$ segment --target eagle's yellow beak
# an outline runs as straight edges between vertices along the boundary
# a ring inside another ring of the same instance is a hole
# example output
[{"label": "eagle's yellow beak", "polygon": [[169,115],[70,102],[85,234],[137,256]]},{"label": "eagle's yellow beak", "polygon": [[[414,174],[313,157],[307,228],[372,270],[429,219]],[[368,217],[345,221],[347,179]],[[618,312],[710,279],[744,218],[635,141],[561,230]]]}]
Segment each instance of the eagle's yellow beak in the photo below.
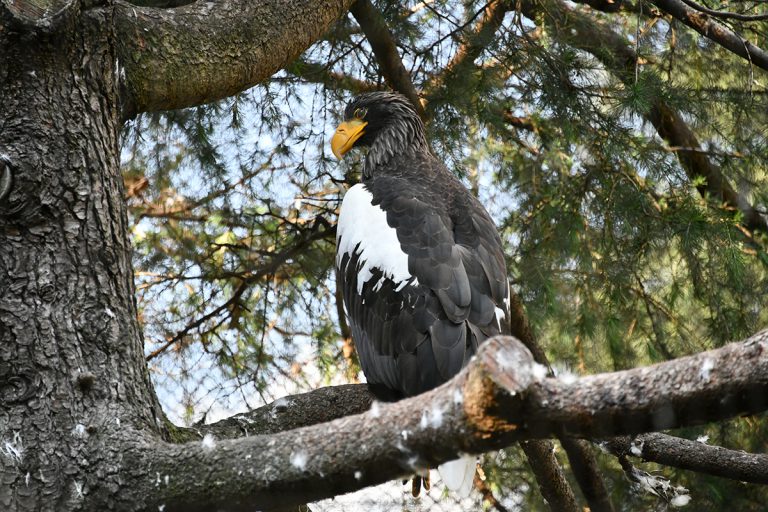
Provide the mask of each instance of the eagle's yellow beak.
[{"label": "eagle's yellow beak", "polygon": [[340,160],[344,154],[351,149],[355,142],[365,133],[364,129],[368,123],[358,119],[352,119],[354,120],[342,122],[338,127],[331,140],[331,148],[334,155]]}]

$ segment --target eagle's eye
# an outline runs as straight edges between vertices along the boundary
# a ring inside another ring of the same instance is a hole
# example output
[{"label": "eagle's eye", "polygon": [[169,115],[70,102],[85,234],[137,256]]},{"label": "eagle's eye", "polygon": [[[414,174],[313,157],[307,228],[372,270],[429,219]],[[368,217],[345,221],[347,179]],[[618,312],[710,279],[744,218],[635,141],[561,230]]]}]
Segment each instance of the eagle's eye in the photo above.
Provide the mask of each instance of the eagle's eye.
[{"label": "eagle's eye", "polygon": [[365,108],[356,108],[354,112],[354,118],[360,120],[361,120],[365,117],[367,113],[367,109]]}]

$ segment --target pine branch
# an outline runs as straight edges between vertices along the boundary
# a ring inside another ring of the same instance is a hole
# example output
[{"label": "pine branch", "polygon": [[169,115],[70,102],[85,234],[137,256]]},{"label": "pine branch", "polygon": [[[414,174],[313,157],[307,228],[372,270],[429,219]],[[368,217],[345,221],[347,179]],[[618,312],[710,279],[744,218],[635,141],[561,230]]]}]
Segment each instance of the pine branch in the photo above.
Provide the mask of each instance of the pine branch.
[{"label": "pine branch", "polygon": [[203,315],[191,320],[182,328],[173,335],[168,337],[160,346],[145,356],[145,360],[149,361],[157,357],[173,346],[183,341],[190,333],[194,332],[208,322],[219,317],[229,311],[232,306],[239,303],[242,296],[253,284],[262,280],[268,276],[272,276],[285,262],[299,254],[316,241],[335,235],[335,227],[330,228],[321,223],[315,223],[294,245],[281,252],[272,254],[268,262],[253,270],[247,276],[242,278],[238,286],[228,299]]},{"label": "pine branch", "polygon": [[[533,20],[541,15],[545,23],[556,30],[561,39],[572,46],[592,54],[611,72],[628,85],[634,82],[638,57],[626,40],[607,26],[583,13],[568,7],[560,0],[544,0],[541,4],[526,0],[520,4],[522,13]],[[708,196],[736,209],[742,214],[742,226],[751,231],[757,230],[768,234],[768,220],[758,212],[748,199],[737,192],[723,174],[721,169],[709,159],[704,151],[689,151],[677,152],[678,159],[691,182],[698,182],[700,176],[706,179],[696,187],[701,196]],[[672,146],[693,149],[701,149],[701,145],[696,136],[678,112],[668,105],[663,99],[657,98],[644,116],[654,127],[659,135]],[[567,26],[568,30],[561,29]]]},{"label": "pine branch", "polygon": [[426,97],[431,98],[450,82],[451,78],[456,76],[474,66],[474,62],[486,47],[494,41],[496,32],[501,28],[505,15],[511,7],[506,0],[494,0],[485,7],[483,17],[478,21],[441,72],[430,80],[424,87]]},{"label": "pine branch", "polygon": [[287,72],[308,82],[321,84],[332,89],[341,89],[349,91],[355,94],[379,90],[381,89],[378,84],[363,80],[358,79],[346,74],[332,71],[325,65],[315,62],[299,59],[290,66],[286,67]]},{"label": "pine branch", "polygon": [[390,87],[407,97],[414,107],[421,118],[426,120],[426,114],[417,92],[412,82],[409,74],[402,62],[394,39],[387,26],[386,22],[381,14],[372,4],[369,0],[358,0],[352,6],[350,10],[364,32],[377,60],[382,74]]},{"label": "pine branch", "polygon": [[755,21],[768,20],[768,14],[750,15],[711,9],[692,0],[682,0],[685,4],[694,9],[708,15],[723,19],[732,19],[740,21]]}]

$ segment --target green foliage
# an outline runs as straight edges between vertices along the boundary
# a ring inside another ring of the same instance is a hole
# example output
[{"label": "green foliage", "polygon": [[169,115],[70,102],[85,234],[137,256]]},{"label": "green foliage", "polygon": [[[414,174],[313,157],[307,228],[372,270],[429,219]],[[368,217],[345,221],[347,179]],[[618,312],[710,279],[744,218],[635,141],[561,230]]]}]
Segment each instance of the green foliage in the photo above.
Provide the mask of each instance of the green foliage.
[{"label": "green foliage", "polygon": [[[605,14],[579,8],[566,22],[550,23],[547,14],[530,21],[512,12],[473,62],[444,78],[444,69],[482,14],[483,2],[429,2],[419,7],[386,0],[377,4],[387,20],[417,89],[428,92],[429,134],[434,150],[490,208],[506,244],[510,277],[550,358],[580,375],[634,367],[705,350],[748,335],[768,325],[767,234],[745,232],[739,211],[697,191],[706,180],[684,166],[691,149],[714,165],[745,199],[763,210],[768,201],[768,97],[764,73],[693,32],[649,12]],[[331,162],[327,143],[345,102],[357,89],[383,87],[370,47],[349,18],[272,81],[219,104],[137,119],[125,134],[123,159],[131,213],[139,305],[149,354],[175,341],[151,360],[163,401],[185,403],[187,418],[197,420],[216,403],[222,407],[254,406],[274,395],[340,381],[357,372],[354,360],[345,357],[332,269],[336,214],[343,188],[356,181],[356,160]],[[764,489],[668,468],[647,467],[690,489],[697,510],[757,510],[768,498]],[[512,450],[488,459],[486,474],[493,491],[536,511],[544,507],[519,454]],[[711,443],[758,452],[768,450],[768,424],[764,418],[747,418],[679,433],[688,438],[709,434]],[[700,142],[701,148],[672,147],[657,133],[647,117],[660,101],[678,112]],[[624,510],[663,508],[657,499],[631,489],[612,456],[600,456],[613,494]],[[625,48],[642,56],[632,77],[617,67],[614,42],[602,40],[597,26],[614,31]],[[566,7],[550,2],[549,13]],[[764,35],[765,23],[752,25]]]}]

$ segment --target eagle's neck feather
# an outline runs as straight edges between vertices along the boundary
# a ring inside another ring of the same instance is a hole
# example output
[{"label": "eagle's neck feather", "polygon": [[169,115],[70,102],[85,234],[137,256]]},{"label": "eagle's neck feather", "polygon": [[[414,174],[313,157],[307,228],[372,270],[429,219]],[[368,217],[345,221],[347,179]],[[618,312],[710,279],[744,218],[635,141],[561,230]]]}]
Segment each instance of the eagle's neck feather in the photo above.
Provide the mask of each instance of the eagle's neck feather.
[{"label": "eagle's neck feather", "polygon": [[375,170],[383,167],[395,156],[418,152],[429,152],[429,148],[424,131],[424,127],[420,119],[415,115],[399,119],[382,130],[371,145],[364,162],[363,173],[364,178],[373,178]]}]

